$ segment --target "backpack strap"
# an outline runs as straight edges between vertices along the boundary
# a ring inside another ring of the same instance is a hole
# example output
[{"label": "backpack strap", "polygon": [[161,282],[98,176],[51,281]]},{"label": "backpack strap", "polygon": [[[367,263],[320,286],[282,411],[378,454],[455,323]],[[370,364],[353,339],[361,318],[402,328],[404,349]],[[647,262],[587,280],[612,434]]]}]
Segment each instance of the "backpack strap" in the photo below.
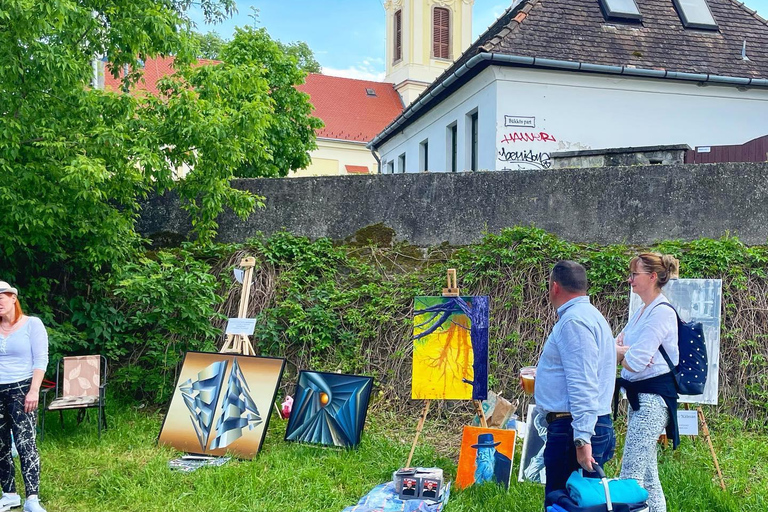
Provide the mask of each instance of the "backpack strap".
[{"label": "backpack strap", "polygon": [[[672,364],[671,360],[663,346],[663,344],[660,344],[659,351],[673,374],[673,375],[677,375],[677,371],[676,367]],[[678,323],[678,327],[681,322],[680,318],[675,308],[668,302],[662,302],[654,306],[654,310],[658,305],[665,305],[670,307],[675,313]]]}]

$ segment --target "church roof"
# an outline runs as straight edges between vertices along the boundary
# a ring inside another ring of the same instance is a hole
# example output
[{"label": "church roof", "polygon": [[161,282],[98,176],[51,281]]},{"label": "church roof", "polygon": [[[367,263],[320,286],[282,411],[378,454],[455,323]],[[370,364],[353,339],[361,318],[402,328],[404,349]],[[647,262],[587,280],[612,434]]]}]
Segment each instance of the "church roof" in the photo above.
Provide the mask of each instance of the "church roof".
[{"label": "church roof", "polygon": [[[157,82],[162,78],[173,74],[177,71],[172,67],[175,59],[172,55],[167,57],[156,57],[145,60],[142,72],[143,76],[133,88],[133,92],[137,91],[145,91],[154,95],[158,95]],[[113,77],[110,70],[106,69],[104,80],[105,88],[117,91],[121,90],[124,73],[120,71],[118,78]],[[206,59],[199,59],[195,66],[219,64],[221,61]]]},{"label": "church roof", "polygon": [[[600,0],[523,0],[509,9],[484,33],[393,122],[370,143],[374,147],[390,137],[441,101],[489,65],[494,64],[591,72],[724,83],[747,86],[768,86],[768,22],[737,0],[706,0],[717,23],[717,30],[685,28],[672,0],[635,0],[643,19],[639,21],[608,21],[601,10]],[[746,59],[741,58],[746,39]]]},{"label": "church roof", "polygon": [[353,79],[317,74],[308,74],[305,84],[298,86],[299,90],[309,94],[311,102],[315,108],[313,115],[321,119],[326,125],[317,132],[317,137],[360,142],[368,142],[403,111],[402,100],[392,84],[380,82]]}]

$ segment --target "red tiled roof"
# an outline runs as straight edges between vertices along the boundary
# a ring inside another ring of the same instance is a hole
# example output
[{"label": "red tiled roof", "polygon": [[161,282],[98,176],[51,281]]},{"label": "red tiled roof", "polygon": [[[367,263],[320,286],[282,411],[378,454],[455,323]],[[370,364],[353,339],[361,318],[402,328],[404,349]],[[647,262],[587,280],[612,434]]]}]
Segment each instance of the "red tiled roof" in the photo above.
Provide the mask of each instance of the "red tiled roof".
[{"label": "red tiled roof", "polygon": [[[369,142],[403,111],[402,100],[392,84],[380,82],[360,80],[317,74],[308,74],[305,84],[298,86],[298,89],[310,95],[311,101],[315,108],[313,115],[321,119],[326,126],[317,132],[318,137],[361,142]],[[366,89],[371,89],[376,96],[369,95]]]},{"label": "red tiled roof", "polygon": [[347,173],[358,174],[368,174],[369,170],[367,166],[349,165],[345,165],[345,170],[346,168]]},{"label": "red tiled roof", "polygon": [[[171,56],[169,57],[158,57],[145,60],[143,71],[143,78],[134,86],[133,91],[137,90],[146,91],[154,95],[160,94],[157,88],[157,81],[166,76],[171,75],[176,72],[173,66],[175,58]],[[105,72],[105,89],[109,89],[117,91],[121,90],[122,83],[123,71],[121,70],[118,78],[113,77],[110,70],[108,68]],[[200,59],[196,65],[208,65],[219,64],[220,61],[205,59]]]}]

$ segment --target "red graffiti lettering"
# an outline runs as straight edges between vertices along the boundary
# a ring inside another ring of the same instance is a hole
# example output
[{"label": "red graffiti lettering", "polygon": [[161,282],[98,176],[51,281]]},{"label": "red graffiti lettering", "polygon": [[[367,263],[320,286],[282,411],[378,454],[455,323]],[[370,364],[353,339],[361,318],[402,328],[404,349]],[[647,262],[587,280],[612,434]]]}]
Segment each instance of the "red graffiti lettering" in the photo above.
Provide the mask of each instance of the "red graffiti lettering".
[{"label": "red graffiti lettering", "polygon": [[556,138],[552,135],[546,132],[513,132],[505,135],[503,139],[499,142],[503,143],[526,142],[557,142]]}]

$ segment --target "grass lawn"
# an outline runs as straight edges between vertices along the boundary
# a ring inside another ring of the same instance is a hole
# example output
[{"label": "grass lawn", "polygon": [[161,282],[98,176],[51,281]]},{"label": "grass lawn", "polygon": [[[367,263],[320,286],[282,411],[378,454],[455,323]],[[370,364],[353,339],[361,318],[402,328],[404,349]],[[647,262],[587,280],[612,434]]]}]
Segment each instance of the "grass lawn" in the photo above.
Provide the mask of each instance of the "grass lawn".
[{"label": "grass lawn", "polygon": [[[49,512],[140,511],[194,512],[233,511],[264,511],[287,512],[327,511],[340,512],[377,484],[390,480],[392,471],[405,464],[417,418],[396,419],[382,413],[369,415],[361,446],[356,450],[338,450],[283,442],[286,422],[273,415],[262,451],[254,461],[232,461],[220,468],[203,468],[189,475],[169,470],[166,464],[179,453],[155,443],[164,415],[130,406],[118,407],[113,399],[108,412],[110,427],[98,441],[94,418],[78,427],[70,410],[62,431],[55,414],[49,413],[46,436],[40,444],[43,468],[41,496]],[[678,451],[665,450],[661,457],[661,475],[670,511],[763,511],[768,509],[768,436],[742,432],[739,422],[725,418],[709,422],[728,489],[723,493],[713,478],[714,471],[709,451],[703,440],[684,439]],[[512,483],[508,491],[493,484],[452,492],[446,512],[493,511],[541,511],[543,500],[543,486],[516,482],[520,448],[518,443]],[[452,480],[456,470],[455,455],[461,436],[435,420],[428,421],[413,464],[441,466]],[[615,475],[618,462],[615,458],[606,468],[609,475]]]}]

